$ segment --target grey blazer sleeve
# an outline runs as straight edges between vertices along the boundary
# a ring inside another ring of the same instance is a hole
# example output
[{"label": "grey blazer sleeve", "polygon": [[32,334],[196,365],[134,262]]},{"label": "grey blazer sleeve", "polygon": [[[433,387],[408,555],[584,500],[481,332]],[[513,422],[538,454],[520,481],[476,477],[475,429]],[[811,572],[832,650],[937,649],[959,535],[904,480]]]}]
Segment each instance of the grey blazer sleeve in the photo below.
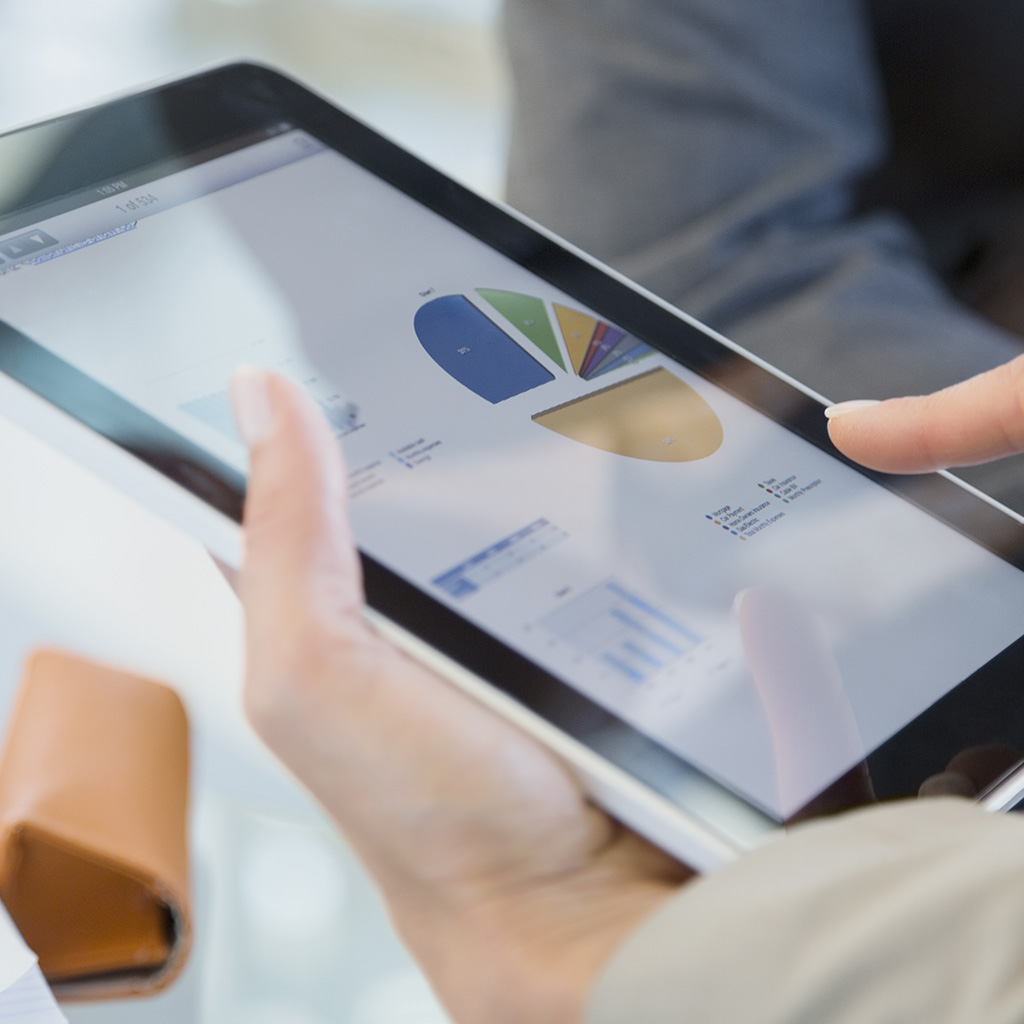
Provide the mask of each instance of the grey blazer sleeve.
[{"label": "grey blazer sleeve", "polygon": [[514,71],[515,107],[509,174],[509,200],[534,217],[834,400],[923,392],[953,382],[1019,354],[1020,340],[989,325],[952,301],[926,267],[915,235],[892,214],[855,215],[854,183],[882,157],[886,129],[872,47],[858,0],[507,0],[505,28]]},{"label": "grey blazer sleeve", "polygon": [[986,814],[965,801],[945,799],[885,805],[826,822],[806,825],[712,875],[692,883],[640,927],[616,953],[593,990],[587,1024],[860,1024],[889,1021],[943,1024],[1018,1024],[1024,1015],[1024,818]]}]

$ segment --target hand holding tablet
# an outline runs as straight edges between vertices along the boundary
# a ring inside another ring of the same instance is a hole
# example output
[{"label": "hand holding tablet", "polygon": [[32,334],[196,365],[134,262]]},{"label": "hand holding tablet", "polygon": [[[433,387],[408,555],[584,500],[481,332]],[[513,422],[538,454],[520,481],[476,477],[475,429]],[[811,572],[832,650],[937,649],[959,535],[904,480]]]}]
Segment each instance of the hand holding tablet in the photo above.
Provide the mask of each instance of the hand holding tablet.
[{"label": "hand holding tablet", "polygon": [[234,380],[235,409],[253,454],[245,519],[246,558],[237,583],[246,613],[248,647],[245,697],[248,713],[261,735],[331,815],[382,887],[396,926],[434,982],[455,1020],[493,1020],[499,1002],[510,1020],[557,1024],[579,1019],[592,978],[626,933],[687,877],[679,865],[591,805],[573,774],[548,750],[381,639],[363,620],[359,564],[344,514],[345,475],[328,423],[287,380],[250,370]]}]

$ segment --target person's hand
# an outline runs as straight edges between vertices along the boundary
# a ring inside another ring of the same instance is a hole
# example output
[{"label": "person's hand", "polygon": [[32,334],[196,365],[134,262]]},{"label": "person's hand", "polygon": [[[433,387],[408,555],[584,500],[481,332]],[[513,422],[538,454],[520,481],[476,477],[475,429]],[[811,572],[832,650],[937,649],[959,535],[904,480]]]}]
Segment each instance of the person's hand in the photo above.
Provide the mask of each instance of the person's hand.
[{"label": "person's hand", "polygon": [[[854,461],[881,472],[918,473],[981,463],[1024,452],[1024,355],[1012,361],[933,394],[891,399],[879,403],[871,400],[845,402],[827,409],[829,435],[837,448]],[[920,795],[961,795],[974,798],[1005,771],[1020,762],[1020,752],[1004,746],[993,745],[968,749],[952,759],[945,771],[925,781]]]},{"label": "person's hand", "polygon": [[379,638],[361,618],[362,593],[358,561],[346,521],[346,479],[337,445],[319,412],[289,382],[258,370],[242,370],[232,383],[233,406],[252,461],[245,515],[245,560],[237,583],[247,618],[246,710],[257,731],[334,819],[381,887],[398,930],[459,1022],[570,1022],[582,1019],[587,992],[600,967],[629,931],[685,880],[686,870],[589,804],[572,774],[544,748]]},{"label": "person's hand", "polygon": [[844,402],[827,410],[831,440],[847,457],[872,469],[894,473],[917,473],[982,463],[1024,451],[1024,355],[1008,363],[931,395],[891,399],[879,403],[867,401]]}]

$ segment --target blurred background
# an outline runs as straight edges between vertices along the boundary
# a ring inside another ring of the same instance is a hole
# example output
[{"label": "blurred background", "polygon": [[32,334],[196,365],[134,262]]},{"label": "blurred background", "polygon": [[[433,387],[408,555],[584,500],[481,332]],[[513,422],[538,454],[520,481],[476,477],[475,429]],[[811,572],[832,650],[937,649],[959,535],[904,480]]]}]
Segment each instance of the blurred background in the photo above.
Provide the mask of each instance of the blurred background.
[{"label": "blurred background", "polygon": [[[143,1001],[65,1007],[72,1024],[336,1024],[444,1024],[445,1015],[393,934],[373,887],[313,804],[252,737],[239,712],[242,624],[235,598],[201,548],[2,418],[0,409],[0,714],[5,720],[27,650],[40,645],[62,646],[172,683],[187,702],[194,731],[194,790],[192,838],[198,940],[186,976],[164,995]],[[212,63],[243,58],[269,62],[303,80],[454,176],[489,195],[501,195],[509,96],[497,34],[499,0],[0,0],[0,57],[6,87],[0,91],[0,130]]]}]

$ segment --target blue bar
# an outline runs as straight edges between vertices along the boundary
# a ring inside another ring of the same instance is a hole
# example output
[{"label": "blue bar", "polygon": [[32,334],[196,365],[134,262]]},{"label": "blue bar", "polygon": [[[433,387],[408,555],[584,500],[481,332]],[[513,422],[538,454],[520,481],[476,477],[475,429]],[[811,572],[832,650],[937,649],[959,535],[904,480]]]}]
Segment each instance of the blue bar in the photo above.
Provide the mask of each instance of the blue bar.
[{"label": "blue bar", "polygon": [[702,638],[675,621],[653,606],[625,590],[614,582],[608,582],[607,586],[609,590],[671,629],[675,632],[685,637],[693,643],[698,644],[702,642]]},{"label": "blue bar", "polygon": [[647,628],[637,620],[629,616],[619,608],[613,608],[610,614],[622,623],[651,641],[665,648],[676,657],[682,656],[684,652],[659,635]]},{"label": "blue bar", "polygon": [[649,664],[656,669],[664,668],[664,663],[653,657],[650,653],[631,641],[627,641],[622,644],[624,650]]},{"label": "blue bar", "polygon": [[646,677],[615,656],[609,653],[604,653],[601,660],[635,682],[643,682]]}]

